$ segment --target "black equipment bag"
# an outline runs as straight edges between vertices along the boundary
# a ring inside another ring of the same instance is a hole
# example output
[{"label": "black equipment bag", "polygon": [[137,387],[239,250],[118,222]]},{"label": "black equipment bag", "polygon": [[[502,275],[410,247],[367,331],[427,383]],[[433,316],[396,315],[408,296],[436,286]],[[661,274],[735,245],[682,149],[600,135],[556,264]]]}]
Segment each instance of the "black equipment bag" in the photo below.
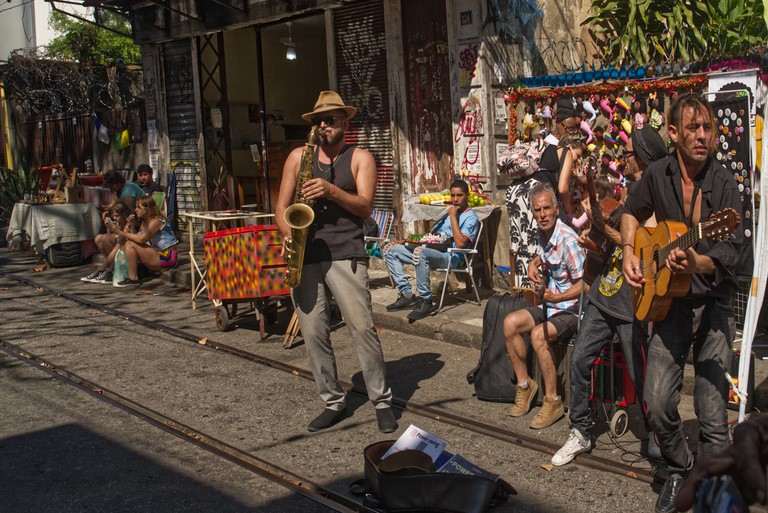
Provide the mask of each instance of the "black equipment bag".
[{"label": "black equipment bag", "polygon": [[46,258],[50,266],[55,267],[69,267],[82,265],[84,260],[82,254],[80,241],[53,244],[46,250]]},{"label": "black equipment bag", "polygon": [[364,449],[364,471],[365,481],[370,491],[378,500],[378,504],[386,513],[484,513],[488,508],[506,502],[509,496],[517,493],[513,487],[502,479],[494,480],[472,475],[430,472],[420,468],[405,468],[392,472],[384,472],[379,467],[382,457],[395,441],[389,440],[374,443]]},{"label": "black equipment bag", "polygon": [[[516,380],[512,365],[508,357],[503,330],[503,321],[509,313],[531,306],[527,300],[521,297],[516,297],[507,292],[503,294],[496,294],[489,299],[483,314],[483,342],[478,365],[467,374],[468,383],[474,385],[476,396],[482,400],[498,402],[515,402]],[[527,333],[524,337],[526,345],[530,344]]]}]

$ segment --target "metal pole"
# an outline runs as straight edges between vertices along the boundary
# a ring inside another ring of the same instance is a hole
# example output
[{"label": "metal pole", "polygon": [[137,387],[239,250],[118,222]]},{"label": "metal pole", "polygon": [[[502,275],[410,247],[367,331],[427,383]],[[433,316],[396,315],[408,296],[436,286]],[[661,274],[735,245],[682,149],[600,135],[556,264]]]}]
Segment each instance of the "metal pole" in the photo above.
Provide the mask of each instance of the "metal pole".
[{"label": "metal pole", "polygon": [[257,27],[255,27],[257,58],[257,77],[258,83],[260,108],[259,108],[261,127],[261,153],[263,180],[264,198],[264,212],[271,212],[270,184],[269,179],[269,167],[268,153],[266,150],[267,139],[266,141],[265,96],[263,58],[263,50],[261,34],[261,30]]}]

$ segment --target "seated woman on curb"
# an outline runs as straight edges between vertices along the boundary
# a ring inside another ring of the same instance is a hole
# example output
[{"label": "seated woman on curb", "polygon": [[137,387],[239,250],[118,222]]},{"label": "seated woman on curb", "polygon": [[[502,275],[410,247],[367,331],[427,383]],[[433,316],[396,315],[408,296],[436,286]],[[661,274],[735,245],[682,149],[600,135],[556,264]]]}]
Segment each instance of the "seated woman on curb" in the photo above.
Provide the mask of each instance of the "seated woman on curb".
[{"label": "seated woman on curb", "polygon": [[176,266],[177,254],[176,245],[178,241],[174,234],[167,217],[160,212],[154,200],[150,197],[139,197],[136,202],[136,216],[142,222],[138,233],[129,233],[114,225],[108,226],[111,232],[126,239],[124,250],[128,264],[129,271],[127,279],[115,285],[119,287],[135,286],[140,284],[138,267],[140,263],[151,272],[156,273],[165,268]]},{"label": "seated woman on curb", "polygon": [[[117,236],[113,233],[106,233],[95,236],[95,243],[100,253],[104,258],[103,263],[95,270],[87,276],[81,278],[81,281],[95,283],[112,283],[114,259],[120,244]],[[124,203],[118,201],[111,206],[106,213],[105,218],[105,226],[109,227],[113,225],[129,232],[135,231],[134,228],[135,215],[129,214],[130,210]]]}]

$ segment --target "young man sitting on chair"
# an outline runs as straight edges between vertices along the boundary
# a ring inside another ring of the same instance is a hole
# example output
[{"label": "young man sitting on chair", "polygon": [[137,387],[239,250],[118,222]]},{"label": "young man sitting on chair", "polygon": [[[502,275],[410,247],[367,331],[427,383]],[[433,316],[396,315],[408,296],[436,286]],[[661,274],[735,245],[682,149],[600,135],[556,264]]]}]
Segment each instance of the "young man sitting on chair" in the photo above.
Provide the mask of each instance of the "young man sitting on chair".
[{"label": "young man sitting on chair", "polygon": [[[402,310],[412,307],[413,309],[408,315],[409,320],[422,319],[431,313],[433,308],[431,297],[430,278],[430,269],[445,268],[450,263],[451,267],[458,267],[462,261],[460,253],[452,254],[422,244],[392,243],[385,247],[384,257],[393,280],[399,291],[399,297],[395,302],[387,306],[388,311]],[[429,234],[444,235],[454,248],[466,248],[471,246],[477,236],[479,228],[479,220],[476,214],[469,208],[467,203],[469,191],[467,183],[461,180],[455,180],[450,187],[451,205],[446,213],[435,225]],[[416,286],[418,297],[413,294],[409,281],[403,270],[403,264],[413,264],[416,270]]]},{"label": "young man sitting on chair", "polygon": [[[540,294],[541,305],[515,311],[507,315],[504,321],[505,344],[517,379],[515,405],[509,409],[509,416],[518,417],[528,414],[539,387],[529,376],[527,366],[527,352],[523,334],[530,333],[531,346],[535,352],[542,377],[545,394],[541,408],[530,424],[531,429],[543,429],[553,424],[565,414],[562,401],[557,392],[557,376],[553,353],[550,344],[569,339],[577,330],[578,299],[582,286],[582,276],[585,258],[576,233],[558,218],[558,206],[556,194],[551,185],[537,182],[529,191],[530,208],[538,226],[538,237],[537,256],[529,263],[528,278],[542,290]],[[544,270],[543,277],[539,270],[540,264]]]}]

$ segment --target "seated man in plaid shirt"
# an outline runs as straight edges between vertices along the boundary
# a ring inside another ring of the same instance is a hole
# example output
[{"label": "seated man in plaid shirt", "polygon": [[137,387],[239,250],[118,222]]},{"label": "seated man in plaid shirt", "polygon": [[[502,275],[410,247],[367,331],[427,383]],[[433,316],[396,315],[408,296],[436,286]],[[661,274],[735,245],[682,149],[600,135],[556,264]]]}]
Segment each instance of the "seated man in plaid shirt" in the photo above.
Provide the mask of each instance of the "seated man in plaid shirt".
[{"label": "seated man in plaid shirt", "polygon": [[585,257],[575,232],[558,218],[559,210],[555,192],[549,184],[539,182],[529,190],[529,203],[538,226],[538,237],[537,256],[529,263],[528,276],[539,290],[540,305],[512,312],[504,320],[505,343],[517,380],[515,403],[508,413],[512,418],[528,414],[539,387],[528,375],[526,345],[522,334],[530,333],[531,346],[535,352],[541,372],[545,394],[541,408],[530,424],[531,429],[541,429],[550,426],[564,415],[564,408],[556,386],[557,376],[553,353],[550,344],[569,339],[577,330],[578,298],[582,288],[582,275]]}]

